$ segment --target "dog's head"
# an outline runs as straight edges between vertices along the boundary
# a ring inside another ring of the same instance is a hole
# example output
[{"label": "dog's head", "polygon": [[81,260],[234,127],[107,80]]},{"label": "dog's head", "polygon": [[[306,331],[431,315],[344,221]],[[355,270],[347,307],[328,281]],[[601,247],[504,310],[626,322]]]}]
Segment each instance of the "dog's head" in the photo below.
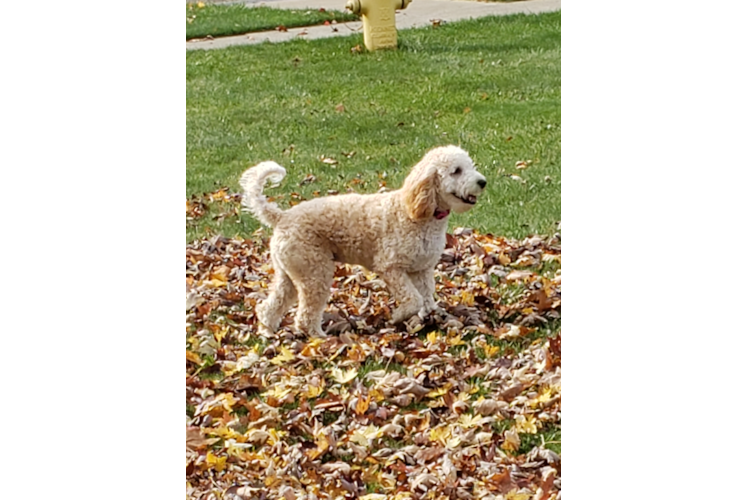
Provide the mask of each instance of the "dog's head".
[{"label": "dog's head", "polygon": [[442,218],[452,211],[459,213],[467,212],[474,205],[486,186],[486,178],[477,171],[471,158],[464,150],[456,146],[451,145],[435,148],[428,152],[407,177],[403,186],[406,206],[410,219],[421,220],[433,217]]}]

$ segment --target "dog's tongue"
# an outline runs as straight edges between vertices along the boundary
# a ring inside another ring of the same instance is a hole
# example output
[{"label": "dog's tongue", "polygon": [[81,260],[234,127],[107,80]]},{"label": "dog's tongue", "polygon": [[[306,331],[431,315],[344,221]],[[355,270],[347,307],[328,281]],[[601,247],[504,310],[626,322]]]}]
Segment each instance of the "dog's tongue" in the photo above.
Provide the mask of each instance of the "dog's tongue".
[{"label": "dog's tongue", "polygon": [[450,212],[448,211],[450,210],[441,210],[437,208],[434,214],[435,218],[440,219],[442,219],[448,216]]}]

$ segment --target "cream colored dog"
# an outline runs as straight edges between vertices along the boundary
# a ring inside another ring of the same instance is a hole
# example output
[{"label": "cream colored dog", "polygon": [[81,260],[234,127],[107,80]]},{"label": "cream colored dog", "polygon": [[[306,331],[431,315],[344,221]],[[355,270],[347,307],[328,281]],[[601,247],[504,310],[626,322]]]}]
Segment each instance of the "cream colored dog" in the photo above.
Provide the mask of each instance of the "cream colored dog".
[{"label": "cream colored dog", "polygon": [[466,212],[475,204],[486,184],[486,178],[477,171],[469,155],[458,146],[444,146],[430,150],[412,170],[400,190],[370,195],[348,194],[312,199],[283,211],[274,203],[269,203],[261,191],[268,177],[278,182],[286,175],[286,169],[274,162],[264,162],[247,170],[239,180],[244,192],[242,204],[264,224],[274,228],[270,244],[271,257],[275,272],[270,294],[257,308],[257,316],[264,333],[276,331],[282,318],[298,298],[299,303],[295,323],[297,329],[315,337],[324,335],[321,328],[323,312],[329,297],[335,269],[335,261],[361,265],[378,274],[385,282],[399,305],[392,313],[391,323],[399,323],[417,314],[423,318],[436,309],[434,270],[445,246],[449,212]]}]

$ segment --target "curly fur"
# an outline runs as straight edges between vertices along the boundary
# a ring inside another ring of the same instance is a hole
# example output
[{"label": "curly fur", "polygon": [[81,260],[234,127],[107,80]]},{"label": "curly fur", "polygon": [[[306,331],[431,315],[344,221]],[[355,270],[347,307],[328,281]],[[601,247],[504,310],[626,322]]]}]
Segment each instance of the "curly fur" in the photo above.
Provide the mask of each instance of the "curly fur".
[{"label": "curly fur", "polygon": [[392,315],[392,323],[398,323],[416,314],[423,317],[436,309],[434,269],[445,246],[449,211],[464,212],[471,208],[484,189],[487,180],[476,169],[468,154],[458,146],[445,146],[430,150],[412,170],[400,190],[370,195],[346,194],[309,200],[284,211],[275,204],[268,202],[261,191],[267,178],[283,179],[286,169],[274,162],[264,162],[247,170],[239,181],[244,190],[242,204],[264,224],[275,228],[270,242],[271,258],[275,272],[270,294],[257,308],[257,316],[265,332],[275,332],[287,310],[298,300],[298,308],[295,321],[296,328],[311,335],[324,335],[321,329],[322,315],[330,293],[336,262],[362,265],[381,276],[399,305]]}]

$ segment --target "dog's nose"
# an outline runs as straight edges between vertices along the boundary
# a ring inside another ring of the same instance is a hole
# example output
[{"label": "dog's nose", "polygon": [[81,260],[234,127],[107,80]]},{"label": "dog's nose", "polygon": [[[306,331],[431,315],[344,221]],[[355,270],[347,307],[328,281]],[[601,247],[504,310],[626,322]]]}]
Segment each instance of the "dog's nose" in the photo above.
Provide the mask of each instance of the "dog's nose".
[{"label": "dog's nose", "polygon": [[482,188],[481,189],[485,188],[487,182],[485,179],[481,179],[477,181],[478,185]]}]

